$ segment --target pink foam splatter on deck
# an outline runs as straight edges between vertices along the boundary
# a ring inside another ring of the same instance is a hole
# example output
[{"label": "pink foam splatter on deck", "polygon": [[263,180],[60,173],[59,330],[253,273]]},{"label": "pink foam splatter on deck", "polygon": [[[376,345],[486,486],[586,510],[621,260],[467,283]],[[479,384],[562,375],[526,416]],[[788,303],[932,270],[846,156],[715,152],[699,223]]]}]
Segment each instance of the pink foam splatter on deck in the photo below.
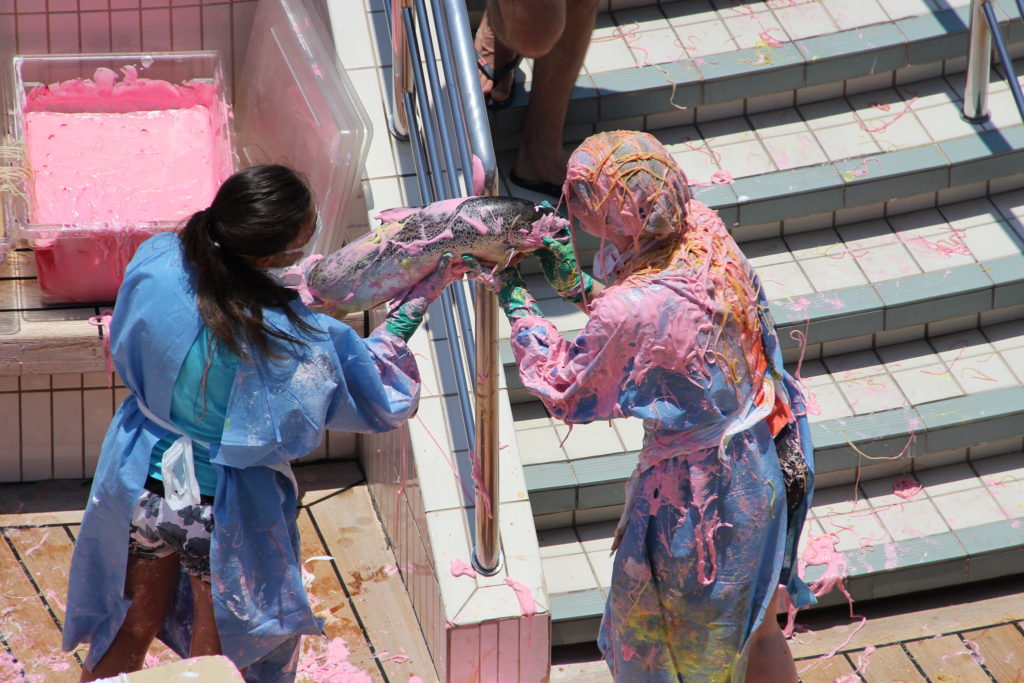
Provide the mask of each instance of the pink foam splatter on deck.
[{"label": "pink foam splatter on deck", "polygon": [[387,651],[381,651],[374,655],[378,659],[382,662],[406,663],[411,660],[408,655],[401,653],[392,654]]},{"label": "pink foam splatter on deck", "polygon": [[416,675],[410,675],[409,683],[423,683],[423,679],[420,677]]},{"label": "pink foam splatter on deck", "polygon": [[59,608],[62,612],[66,612],[66,603],[60,599],[60,597],[54,589],[50,589],[45,594],[48,601],[53,605]]},{"label": "pink foam splatter on deck", "polygon": [[893,484],[893,494],[905,500],[909,500],[920,494],[923,489],[921,482],[912,479],[904,478],[899,478]]},{"label": "pink foam splatter on deck", "polygon": [[350,653],[343,638],[335,637],[329,641],[325,647],[318,641],[307,638],[307,642],[314,643],[303,652],[299,660],[297,673],[319,683],[373,683],[373,679],[370,674],[348,660]]},{"label": "pink foam splatter on deck", "polygon": [[835,679],[834,683],[861,683],[863,679],[860,674],[865,673],[870,663],[871,657],[877,649],[874,645],[868,645],[862,652],[858,654],[857,663],[855,670],[849,674],[846,674]]},{"label": "pink foam splatter on deck", "polygon": [[458,558],[451,559],[450,568],[451,576],[458,577],[465,576],[475,578],[477,573],[470,564],[467,563]]},{"label": "pink foam splatter on deck", "polygon": [[24,677],[24,666],[11,653],[4,651],[0,651],[0,680],[11,681],[18,680]]}]

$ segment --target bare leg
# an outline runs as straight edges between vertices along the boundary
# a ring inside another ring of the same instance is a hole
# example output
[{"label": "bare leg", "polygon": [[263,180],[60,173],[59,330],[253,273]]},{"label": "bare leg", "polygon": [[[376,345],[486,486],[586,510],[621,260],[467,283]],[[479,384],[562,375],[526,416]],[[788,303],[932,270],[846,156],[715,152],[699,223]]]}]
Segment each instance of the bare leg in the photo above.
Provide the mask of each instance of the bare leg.
[{"label": "bare leg", "polygon": [[83,669],[81,681],[92,681],[97,679],[140,670],[143,665],[149,648],[165,619],[173,597],[178,578],[180,559],[176,553],[159,559],[143,559],[129,555],[125,584],[125,594],[132,602],[116,637],[93,671]]},{"label": "bare leg", "polygon": [[584,61],[596,19],[597,0],[567,0],[563,34],[550,51],[534,62],[532,87],[521,140],[514,165],[517,175],[524,180],[543,181],[561,185],[565,178],[566,160],[562,139],[564,124],[574,85]]},{"label": "bare leg", "polygon": [[190,651],[190,657],[221,654],[221,646],[214,615],[211,591],[211,585],[195,577],[190,577],[194,598],[194,621]]},{"label": "bare leg", "polygon": [[751,636],[750,648],[746,681],[750,683],[796,683],[798,678],[794,662],[787,643],[776,618],[778,594],[778,589],[767,609],[763,621]]},{"label": "bare leg", "polygon": [[[488,0],[485,11],[475,36],[474,47],[496,73],[507,65],[511,64],[517,55],[533,58],[541,57],[553,48],[563,33],[565,18],[564,6],[559,2],[553,7],[545,0]],[[480,81],[485,100],[502,103],[510,97],[515,77],[514,71],[497,76],[497,82],[493,82],[481,72]]]}]

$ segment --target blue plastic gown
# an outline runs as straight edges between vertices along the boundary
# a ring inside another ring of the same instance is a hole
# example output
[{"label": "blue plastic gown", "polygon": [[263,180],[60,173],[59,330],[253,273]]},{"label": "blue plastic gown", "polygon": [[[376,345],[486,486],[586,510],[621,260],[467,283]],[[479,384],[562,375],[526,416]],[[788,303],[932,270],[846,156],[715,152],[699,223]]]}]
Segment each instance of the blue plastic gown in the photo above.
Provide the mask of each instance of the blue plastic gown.
[{"label": "blue plastic gown", "polygon": [[[419,400],[419,376],[413,355],[401,340],[381,328],[363,340],[349,326],[294,303],[295,311],[323,332],[302,337],[281,311],[264,310],[266,322],[307,341],[305,347],[272,340],[272,347],[285,358],[268,360],[255,351],[240,364],[231,392],[222,440],[211,447],[211,460],[218,471],[211,553],[212,594],[223,652],[254,681],[290,681],[294,676],[301,634],[321,634],[321,626],[313,616],[301,579],[296,492],[287,464],[317,448],[326,428],[360,432],[382,432],[395,428],[413,413]],[[72,560],[63,646],[67,651],[84,642],[91,644],[85,667],[94,668],[116,636],[130,603],[123,595],[127,561],[130,513],[145,481],[153,445],[171,433],[145,417],[139,407],[140,400],[159,419],[169,421],[174,380],[202,325],[177,235],[165,232],[142,244],[128,267],[111,323],[111,351],[116,369],[132,394],[121,404],[107,432]],[[192,595],[187,576],[182,572],[175,603],[159,637],[181,656],[187,656],[191,633]]]},{"label": "blue plastic gown", "polygon": [[587,327],[570,343],[542,316],[525,317],[512,324],[511,341],[524,386],[541,399],[554,416],[574,424],[629,416],[644,420],[645,437],[637,468],[627,484],[626,504],[616,535],[617,548],[599,645],[617,681],[742,681],[747,640],[762,618],[779,582],[786,584],[796,605],[814,601],[804,582],[790,572],[810,497],[793,514],[787,514],[786,496],[769,418],[783,414],[781,425],[796,420],[807,463],[814,468],[803,398],[795,382],[783,371],[778,343],[758,279],[715,213],[698,202],[690,201],[684,242],[661,256],[627,269],[620,282],[605,289],[593,302]]}]

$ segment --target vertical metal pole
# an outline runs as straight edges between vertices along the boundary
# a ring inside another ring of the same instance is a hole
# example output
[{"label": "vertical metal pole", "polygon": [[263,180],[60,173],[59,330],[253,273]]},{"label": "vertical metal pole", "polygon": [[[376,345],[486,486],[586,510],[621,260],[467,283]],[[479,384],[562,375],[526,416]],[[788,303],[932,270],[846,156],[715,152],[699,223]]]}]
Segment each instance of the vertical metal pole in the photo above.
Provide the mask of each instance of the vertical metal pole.
[{"label": "vertical metal pole", "polygon": [[474,453],[477,460],[475,470],[477,488],[475,510],[476,544],[473,554],[473,566],[483,575],[494,575],[502,564],[499,535],[498,415],[498,405],[497,300],[496,296],[481,283],[476,283],[475,315],[477,343],[476,348],[476,429],[474,443]]},{"label": "vertical metal pole", "polygon": [[392,135],[401,140],[407,140],[409,133],[408,112],[406,108],[404,94],[413,92],[413,87],[411,58],[401,10],[412,7],[412,0],[391,0],[391,24],[393,53],[392,58],[392,100],[393,106],[389,121],[389,128]]},{"label": "vertical metal pole", "polygon": [[968,58],[964,96],[963,117],[966,121],[976,124],[986,123],[990,116],[987,103],[988,95],[988,84],[991,61],[991,33],[984,14],[984,4],[990,0],[972,0],[971,10]]}]

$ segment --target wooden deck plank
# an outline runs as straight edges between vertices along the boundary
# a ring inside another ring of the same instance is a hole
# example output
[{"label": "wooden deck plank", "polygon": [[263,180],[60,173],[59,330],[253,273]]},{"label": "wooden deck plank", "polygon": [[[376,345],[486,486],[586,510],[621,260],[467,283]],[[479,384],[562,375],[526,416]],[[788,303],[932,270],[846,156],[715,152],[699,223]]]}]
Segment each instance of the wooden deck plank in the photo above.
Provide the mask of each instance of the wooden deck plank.
[{"label": "wooden deck plank", "polygon": [[80,674],[80,666],[72,653],[61,652],[61,633],[8,542],[5,533],[0,543],[0,634],[12,654],[20,663],[26,676],[59,683],[78,680]]},{"label": "wooden deck plank", "polygon": [[[314,614],[324,621],[324,629],[328,638],[342,638],[349,651],[348,662],[372,674],[378,674],[377,665],[338,577],[333,561],[317,560],[310,562],[310,558],[329,556],[329,551],[321,543],[307,508],[300,511],[298,522],[300,532],[303,567],[314,577],[307,588]],[[317,644],[308,639],[304,649],[321,647],[322,643]]]},{"label": "wooden deck plank", "polygon": [[48,527],[8,528],[6,533],[19,557],[32,576],[39,590],[40,597],[63,625],[65,616],[65,599],[73,542],[63,526],[52,526]]},{"label": "wooden deck plank", "polygon": [[961,635],[967,642],[976,644],[985,666],[995,679],[1001,683],[1024,683],[1024,637],[1013,623],[965,632]]},{"label": "wooden deck plank", "polygon": [[904,645],[928,677],[937,681],[956,681],[956,683],[990,683],[991,680],[978,664],[965,644],[955,634],[909,642]]},{"label": "wooden deck plank", "polygon": [[826,659],[819,658],[797,662],[796,666],[798,674],[802,683],[833,683],[839,677],[852,673],[854,669],[844,655],[839,654]]},{"label": "wooden deck plank", "polygon": [[868,617],[865,625],[850,638],[851,631],[857,627],[859,620],[850,620],[843,607],[830,622],[820,622],[823,616],[810,614],[805,620],[798,614],[797,623],[811,625],[811,633],[799,633],[789,644],[795,658],[821,655],[842,646],[842,651],[860,650],[870,645],[881,645],[977,628],[1018,619],[1024,614],[1024,592],[1016,591],[1008,592],[1005,587],[978,586],[965,588],[958,592],[956,602],[935,605],[935,596],[918,596],[901,599],[890,599],[855,605],[855,611]]},{"label": "wooden deck plank", "polygon": [[861,665],[857,654],[850,655],[861,669],[860,674],[866,683],[927,683],[926,679],[920,674],[913,662],[899,644],[880,647],[868,656],[866,665]]},{"label": "wooden deck plank", "polygon": [[397,681],[406,681],[414,674],[428,681],[438,679],[403,581],[395,569],[395,557],[387,546],[368,491],[361,486],[317,502],[309,508],[350,592],[356,610],[360,615],[389,677]]}]

